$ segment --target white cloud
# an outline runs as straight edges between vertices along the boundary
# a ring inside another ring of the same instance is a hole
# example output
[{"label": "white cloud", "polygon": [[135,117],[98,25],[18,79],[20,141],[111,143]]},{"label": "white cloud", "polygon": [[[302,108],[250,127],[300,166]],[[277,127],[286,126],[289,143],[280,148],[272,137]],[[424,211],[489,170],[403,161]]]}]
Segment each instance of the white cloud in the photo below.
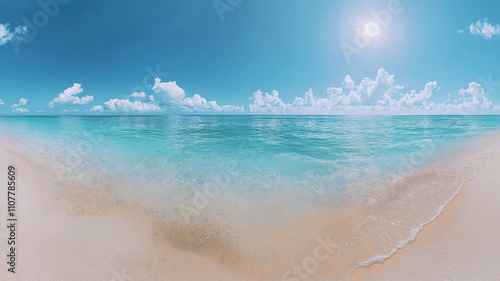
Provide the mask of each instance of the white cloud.
[{"label": "white cloud", "polygon": [[23,98],[21,98],[18,104],[14,104],[10,107],[14,108],[26,105],[27,103],[27,99]]},{"label": "white cloud", "polygon": [[343,86],[344,88],[349,89],[353,89],[354,87],[354,81],[353,81],[351,76],[350,75],[346,75],[344,79]]},{"label": "white cloud", "polygon": [[28,31],[26,26],[19,26],[15,28],[14,27],[14,31],[9,30],[9,25],[10,24],[6,23],[4,24],[0,24],[0,46],[4,45],[11,41],[23,40],[24,36],[27,32]]},{"label": "white cloud", "polygon": [[250,99],[254,102],[249,105],[250,111],[255,112],[282,113],[337,113],[374,113],[379,112],[402,113],[422,112],[433,113],[443,113],[461,111],[471,112],[489,110],[494,107],[491,101],[486,97],[484,89],[480,84],[473,82],[469,84],[469,88],[460,90],[455,100],[450,102],[451,95],[447,92],[448,100],[441,103],[436,103],[431,100],[434,94],[440,90],[436,81],[427,83],[420,92],[413,90],[403,93],[404,87],[395,83],[394,75],[390,74],[382,68],[377,71],[377,77],[373,80],[369,78],[362,79],[360,83],[356,84],[350,75],[346,76],[341,87],[331,87],[326,90],[327,97],[321,98],[314,96],[312,89],[306,92],[303,97],[295,97],[293,103],[285,103],[279,96],[278,91],[273,91],[271,95],[257,90]]},{"label": "white cloud", "polygon": [[244,112],[244,107],[242,106],[228,105],[218,106],[216,103],[215,105],[217,106],[215,110],[221,112]]},{"label": "white cloud", "polygon": [[185,91],[177,85],[176,81],[170,82],[161,82],[161,78],[156,78],[155,81],[153,88],[154,92],[162,95],[164,101],[171,104],[173,103],[174,104],[178,103],[184,99],[185,95]]},{"label": "white cloud", "polygon": [[483,38],[487,40],[491,40],[492,38],[499,37],[500,35],[500,27],[497,23],[496,25],[488,23],[486,18],[483,22],[479,21],[476,23],[471,23],[469,27],[469,30],[471,34],[475,35],[479,35]]},{"label": "white cloud", "polygon": [[[389,74],[385,69],[379,68],[375,78],[365,77],[357,83],[351,75],[346,75],[340,86],[329,87],[323,95],[315,96],[311,88],[302,96],[292,98],[290,104],[283,101],[278,92],[274,90],[268,94],[258,90],[249,99],[253,101],[249,106],[250,112],[284,114],[293,113],[326,114],[387,113],[446,113],[460,111],[470,113],[495,109],[500,109],[491,102],[486,95],[483,86],[475,82],[471,82],[466,89],[461,89],[455,94],[449,92],[441,93],[437,81],[428,82],[420,89],[403,91],[405,87],[396,83],[394,74]],[[156,95],[148,95],[144,92],[136,92],[130,95],[130,99],[111,99],[102,105],[97,105],[86,111],[97,112],[109,111],[136,112],[160,112],[165,111],[166,107],[182,109],[186,111],[209,112],[244,112],[244,107],[231,105],[219,106],[216,101],[209,101],[198,94],[187,96],[185,91],[174,82],[163,82],[157,77],[153,89]],[[52,108],[55,103],[87,104],[94,100],[93,96],[78,97],[83,91],[80,84],[76,83],[49,103]],[[18,104],[11,106],[17,108],[27,104],[27,99],[21,98]],[[443,102],[434,102],[440,98],[448,98]],[[18,112],[25,112],[21,108]]]},{"label": "white cloud", "polygon": [[476,110],[487,110],[493,108],[493,103],[487,98],[483,86],[475,82],[471,82],[473,83],[469,83],[469,88],[464,90],[462,88],[459,92],[459,106],[458,104],[459,109]]},{"label": "white cloud", "polygon": [[72,110],[68,109],[64,109],[60,112],[67,113],[72,113],[79,112],[80,110],[76,108]]},{"label": "white cloud", "polygon": [[134,92],[134,93],[130,95],[130,97],[141,98],[145,98],[146,96],[147,95],[143,92]]},{"label": "white cloud", "polygon": [[275,90],[273,90],[271,95],[267,93],[263,94],[259,89],[258,91],[254,93],[252,98],[255,102],[249,106],[251,111],[256,112],[265,112],[282,113],[289,109],[290,105],[285,104],[279,97],[279,93]]},{"label": "white cloud", "polygon": [[4,105],[4,101],[3,103],[2,99],[0,99],[0,105]]},{"label": "white cloud", "polygon": [[377,71],[377,77],[373,80],[369,78],[364,78],[359,85],[355,85],[355,83],[348,74],[345,78],[343,84],[344,89],[349,90],[349,94],[343,94],[342,88],[331,87],[326,91],[329,94],[332,105],[369,105],[377,103],[380,104],[387,104],[394,93],[403,89],[404,86],[396,85],[394,79],[394,75],[389,75],[385,69],[381,68]]},{"label": "white cloud", "polygon": [[[192,97],[186,97],[185,91],[180,87],[179,87],[175,81],[171,82],[161,82],[161,78],[156,78],[154,83],[153,90],[159,95],[161,103],[168,105],[172,107],[176,107],[181,108],[188,111],[244,111],[244,108],[241,106],[235,106],[231,105],[219,106],[216,101],[208,101],[204,98],[197,94]],[[154,97],[150,95],[150,100],[154,102]]]},{"label": "white cloud", "polygon": [[22,108],[17,108],[14,110],[12,110],[12,112],[19,113],[24,113],[29,112],[29,110]]},{"label": "white cloud", "polygon": [[92,108],[90,111],[99,112],[105,111],[104,110],[103,106],[99,105],[97,105],[93,107]]},{"label": "white cloud", "polygon": [[456,31],[460,34],[462,34],[466,31],[462,30],[458,30]]},{"label": "white cloud", "polygon": [[58,97],[49,102],[49,107],[53,107],[55,103],[60,103],[83,104],[87,104],[93,101],[94,101],[94,97],[89,95],[86,96],[81,98],[76,96],[77,95],[83,92],[83,89],[81,88],[81,84],[76,83],[71,87],[67,88],[63,93],[60,93]]},{"label": "white cloud", "polygon": [[144,103],[140,101],[133,101],[133,102],[128,99],[112,99],[104,103],[108,110],[115,111],[138,112],[158,112],[163,110],[158,106],[159,105],[148,103]]},{"label": "white cloud", "polygon": [[425,89],[418,93],[414,90],[410,91],[410,93],[407,93],[401,97],[401,99],[396,102],[398,108],[405,107],[412,107],[419,106],[423,105],[424,107],[428,104],[428,99],[431,98],[434,89],[436,89],[438,85],[436,81],[432,82],[430,82],[425,85]]},{"label": "white cloud", "polygon": [[[305,93],[304,98],[300,97],[296,97],[294,101],[291,105],[291,107],[297,109],[310,112],[311,111],[320,111],[331,110],[332,106],[332,102],[328,99],[324,98],[319,98],[319,99],[314,97],[312,89],[309,89],[309,91]],[[346,85],[347,87],[351,87],[351,85]]]}]

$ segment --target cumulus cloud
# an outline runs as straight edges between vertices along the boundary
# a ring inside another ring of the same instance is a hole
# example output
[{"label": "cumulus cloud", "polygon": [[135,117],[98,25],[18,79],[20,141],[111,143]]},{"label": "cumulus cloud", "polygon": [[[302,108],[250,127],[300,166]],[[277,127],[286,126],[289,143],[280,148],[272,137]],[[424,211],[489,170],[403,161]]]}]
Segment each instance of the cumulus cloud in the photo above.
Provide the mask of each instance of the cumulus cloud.
[{"label": "cumulus cloud", "polygon": [[[349,75],[346,76],[343,83],[343,88],[337,87],[330,87],[327,91],[332,105],[358,105],[387,104],[390,100],[393,94],[403,89],[403,86],[397,85],[394,80],[394,75],[390,75],[385,69],[382,68],[377,71],[377,77],[373,80],[369,78],[364,78],[357,86]],[[344,89],[347,90],[344,94]]]},{"label": "cumulus cloud", "polygon": [[496,25],[488,23],[486,18],[483,22],[479,21],[475,23],[471,23],[469,26],[469,30],[471,34],[480,36],[484,39],[489,40],[499,37],[500,37],[500,27],[497,23]]},{"label": "cumulus cloud", "polygon": [[16,27],[13,31],[10,30],[8,22],[4,24],[0,24],[0,46],[7,44],[9,42],[13,41],[24,40],[25,38],[24,37],[28,31],[26,26],[20,26]]},{"label": "cumulus cloud", "polygon": [[354,87],[355,82],[353,81],[351,76],[350,75],[346,75],[344,79],[343,86],[344,88],[349,89],[353,89]]},{"label": "cumulus cloud", "polygon": [[145,98],[146,96],[147,95],[143,92],[134,92],[134,93],[130,95],[130,97],[141,98]]},{"label": "cumulus cloud", "polygon": [[385,69],[382,68],[377,71],[377,77],[373,80],[369,78],[365,78],[357,85],[350,75],[346,75],[342,83],[342,87],[331,87],[327,89],[328,98],[318,98],[314,96],[312,89],[305,93],[303,97],[296,97],[293,103],[289,104],[284,102],[280,99],[277,91],[273,91],[272,94],[264,93],[260,91],[255,92],[251,98],[254,102],[249,105],[250,110],[256,112],[271,112],[275,113],[284,112],[313,112],[317,111],[322,112],[343,110],[357,106],[386,105],[391,103],[391,97],[397,92],[403,89],[403,86],[397,85],[394,80],[394,75],[390,75]]},{"label": "cumulus cloud", "polygon": [[14,110],[12,110],[12,112],[17,113],[25,113],[29,112],[29,110],[22,108],[17,108]]},{"label": "cumulus cloud", "polygon": [[[276,90],[266,93],[258,90],[249,98],[252,102],[249,106],[250,111],[258,113],[293,114],[348,114],[393,113],[454,113],[458,111],[466,113],[483,112],[489,110],[500,110],[500,106],[495,106],[488,98],[482,85],[475,82],[469,83],[467,88],[461,89],[456,93],[440,93],[440,88],[437,81],[431,81],[414,90],[406,90],[404,86],[396,83],[395,75],[388,72],[383,68],[379,68],[374,78],[366,77],[357,81],[350,75],[346,75],[339,85],[327,88],[325,92],[316,96],[311,88],[301,96],[293,97],[289,102],[285,102]],[[156,78],[152,89],[155,94],[150,95],[145,92],[136,92],[123,99],[113,98],[101,105],[97,105],[86,111],[95,112],[111,111],[116,112],[161,112],[171,108],[178,108],[186,111],[205,112],[243,112],[245,107],[230,105],[219,106],[216,101],[209,101],[198,94],[190,96],[175,82],[162,82],[160,78]],[[93,96],[78,97],[83,91],[80,84],[76,83],[48,104],[52,106],[57,103],[86,104],[94,100]],[[23,98],[12,108],[18,108],[28,102]],[[434,102],[441,98],[448,98],[443,102]]]},{"label": "cumulus cloud", "polygon": [[458,105],[459,109],[476,110],[485,110],[492,109],[493,103],[487,98],[483,86],[475,82],[471,82],[473,83],[469,83],[469,89],[460,89],[459,94]]},{"label": "cumulus cloud", "polygon": [[104,111],[104,110],[103,106],[99,105],[96,105],[95,107],[94,105],[90,111],[96,112],[100,112]]},{"label": "cumulus cloud", "polygon": [[76,108],[71,110],[69,109],[64,109],[60,112],[67,113],[72,113],[79,112],[80,110]]},{"label": "cumulus cloud", "polygon": [[185,96],[186,95],[184,90],[177,85],[176,81],[170,82],[161,82],[161,78],[156,78],[155,83],[153,87],[153,91],[158,94],[161,94],[162,97],[164,102],[172,104],[177,104],[183,100]]},{"label": "cumulus cloud", "polygon": [[0,105],[4,105],[5,104],[2,100],[1,98],[0,100]]},{"label": "cumulus cloud", "polygon": [[331,86],[326,90],[327,97],[315,97],[312,88],[305,93],[303,97],[295,97],[292,103],[285,103],[280,97],[278,92],[274,91],[270,94],[256,91],[250,99],[254,101],[249,106],[251,112],[284,113],[319,113],[386,112],[396,113],[411,112],[445,113],[452,111],[465,111],[469,112],[489,110],[495,108],[485,94],[484,88],[479,84],[474,82],[470,83],[468,88],[460,90],[457,98],[453,101],[447,100],[441,103],[436,103],[430,100],[435,93],[439,91],[439,87],[437,81],[428,82],[421,91],[413,90],[403,93],[404,87],[395,82],[395,77],[382,68],[377,71],[376,79],[364,78],[357,84],[349,74],[344,79],[340,87]]},{"label": "cumulus cloud", "polygon": [[284,103],[279,97],[279,93],[275,90],[272,91],[272,94],[268,94],[267,92],[264,94],[259,90],[253,94],[253,97],[249,98],[254,100],[253,104],[249,105],[250,111],[257,112],[263,112],[282,113],[289,109],[290,109],[290,105]]},{"label": "cumulus cloud", "polygon": [[27,104],[27,100],[28,99],[22,98],[20,99],[18,104],[14,104],[10,107],[14,108],[26,105]]},{"label": "cumulus cloud", "polygon": [[408,107],[411,108],[417,106],[423,106],[424,108],[428,105],[428,101],[431,97],[433,93],[433,90],[437,88],[438,86],[436,81],[432,82],[430,82],[425,85],[425,89],[417,93],[417,91],[413,90],[408,93],[404,94],[401,98],[401,99],[396,102],[398,108],[404,107]]},{"label": "cumulus cloud", "polygon": [[[161,103],[175,108],[176,107],[181,108],[188,111],[244,111],[244,107],[240,106],[227,105],[223,106],[218,105],[216,101],[208,101],[204,98],[197,94],[192,97],[186,97],[186,93],[182,88],[177,85],[176,81],[170,82],[161,82],[161,78],[156,78],[155,83],[153,87],[154,92],[159,95]],[[150,96],[150,100],[154,102],[154,97]]]},{"label": "cumulus cloud", "polygon": [[[308,89],[310,90],[304,94],[304,98],[300,97],[296,97],[294,101],[291,105],[292,108],[297,109],[304,111],[320,111],[331,110],[333,104],[329,99],[323,98],[315,98],[312,89]],[[346,85],[347,87],[351,87],[352,86]]]},{"label": "cumulus cloud", "polygon": [[107,109],[111,111],[115,111],[136,112],[158,112],[163,110],[157,105],[150,103],[144,103],[138,100],[134,101],[130,101],[129,99],[112,99],[104,103]]},{"label": "cumulus cloud", "polygon": [[83,89],[81,88],[81,84],[76,83],[71,87],[67,88],[63,93],[60,93],[58,97],[49,102],[49,107],[53,107],[55,103],[64,103],[79,104],[79,105],[83,104],[87,104],[93,101],[94,101],[94,97],[89,95],[86,96],[81,98],[77,96],[79,94],[83,92]]}]

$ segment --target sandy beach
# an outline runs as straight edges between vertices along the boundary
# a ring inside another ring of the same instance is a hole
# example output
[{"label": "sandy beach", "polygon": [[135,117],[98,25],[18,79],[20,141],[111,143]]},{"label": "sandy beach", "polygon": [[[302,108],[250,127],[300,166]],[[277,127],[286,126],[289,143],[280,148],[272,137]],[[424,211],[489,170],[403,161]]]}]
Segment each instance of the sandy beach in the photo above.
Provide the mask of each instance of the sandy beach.
[{"label": "sandy beach", "polygon": [[500,154],[497,153],[491,160],[488,166],[470,181],[465,184],[457,195],[445,208],[442,214],[434,221],[424,227],[417,237],[415,241],[403,248],[382,264],[375,264],[367,268],[357,268],[353,273],[348,281],[371,281],[416,280],[443,281],[500,280],[500,271],[498,264],[500,257]]},{"label": "sandy beach", "polygon": [[37,1],[0,1],[0,90],[0,281],[434,281],[500,281],[500,51],[500,0],[459,1],[367,0],[341,1],[282,1],[202,0],[96,1],[43,0]]},{"label": "sandy beach", "polygon": [[[0,280],[179,280],[263,280],[263,277],[253,278],[235,273],[216,260],[173,247],[168,241],[160,241],[154,237],[157,226],[154,220],[129,204],[125,207],[110,199],[115,195],[86,190],[73,193],[54,192],[51,179],[46,173],[46,169],[36,162],[12,152],[9,147],[17,145],[8,139],[2,138],[3,147],[0,151],[0,164],[6,176],[8,165],[14,164],[17,170],[18,185],[17,202],[18,213],[16,274],[9,273],[4,266],[0,274]],[[500,155],[496,154],[485,169],[479,172],[476,177],[466,183],[437,219],[424,227],[415,240],[381,264],[375,264],[367,268],[356,268],[349,280],[359,281],[370,280],[436,280],[444,281],[467,280],[498,280],[499,271],[496,263],[500,257],[500,182],[497,177],[500,166]],[[7,256],[7,249],[4,240],[9,236],[3,227],[0,233],[0,255]],[[67,206],[61,205],[58,196],[66,196],[76,203]],[[6,222],[6,210],[0,210],[1,220]],[[6,196],[1,196],[1,205],[6,206]]]},{"label": "sandy beach", "polygon": [[[7,258],[7,228],[2,224],[7,224],[7,207],[0,210],[2,225],[0,229],[0,254],[3,258],[0,274],[0,280],[41,281],[102,280],[106,281],[147,280],[253,280],[229,272],[215,261],[189,252],[178,250],[165,243],[157,243],[154,233],[155,226],[153,221],[142,212],[130,207],[122,208],[119,204],[111,205],[109,200],[99,200],[98,196],[107,196],[103,194],[95,194],[83,199],[78,199],[79,210],[69,211],[56,203],[50,176],[44,173],[46,169],[25,157],[12,154],[8,144],[16,145],[6,138],[1,138],[0,157],[0,165],[3,176],[7,178],[7,166],[14,165],[17,171],[17,183],[16,204],[18,221],[16,231],[16,274],[9,272],[4,262]],[[7,206],[7,195],[0,197],[0,206]],[[100,205],[105,202],[107,206]]]}]

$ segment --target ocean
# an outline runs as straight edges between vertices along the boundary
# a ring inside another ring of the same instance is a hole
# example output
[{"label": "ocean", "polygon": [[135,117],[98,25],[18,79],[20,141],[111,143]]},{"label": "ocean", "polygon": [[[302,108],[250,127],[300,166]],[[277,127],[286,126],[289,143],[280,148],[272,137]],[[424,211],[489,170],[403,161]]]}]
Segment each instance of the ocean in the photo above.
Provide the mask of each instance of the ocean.
[{"label": "ocean", "polygon": [[9,149],[43,166],[55,184],[53,195],[70,214],[85,215],[93,213],[78,205],[80,201],[75,197],[64,198],[67,189],[83,189],[77,196],[101,196],[100,202],[117,202],[124,208],[132,205],[157,222],[156,238],[180,249],[197,253],[215,260],[233,271],[254,276],[278,276],[280,280],[320,280],[332,275],[337,280],[345,279],[354,268],[382,261],[413,240],[424,225],[436,218],[462,185],[485,166],[499,138],[500,116],[200,116],[80,116],[0,117],[0,134],[16,142],[16,146]]}]

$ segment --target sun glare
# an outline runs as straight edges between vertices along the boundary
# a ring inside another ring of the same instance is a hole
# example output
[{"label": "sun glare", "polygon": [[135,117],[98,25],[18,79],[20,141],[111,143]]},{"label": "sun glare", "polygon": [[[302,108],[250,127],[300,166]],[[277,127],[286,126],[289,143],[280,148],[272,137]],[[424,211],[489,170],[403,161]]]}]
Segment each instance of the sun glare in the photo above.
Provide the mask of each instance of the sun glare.
[{"label": "sun glare", "polygon": [[366,24],[364,29],[366,34],[367,35],[371,37],[375,37],[379,35],[381,30],[381,29],[379,24],[375,22],[370,22]]}]

